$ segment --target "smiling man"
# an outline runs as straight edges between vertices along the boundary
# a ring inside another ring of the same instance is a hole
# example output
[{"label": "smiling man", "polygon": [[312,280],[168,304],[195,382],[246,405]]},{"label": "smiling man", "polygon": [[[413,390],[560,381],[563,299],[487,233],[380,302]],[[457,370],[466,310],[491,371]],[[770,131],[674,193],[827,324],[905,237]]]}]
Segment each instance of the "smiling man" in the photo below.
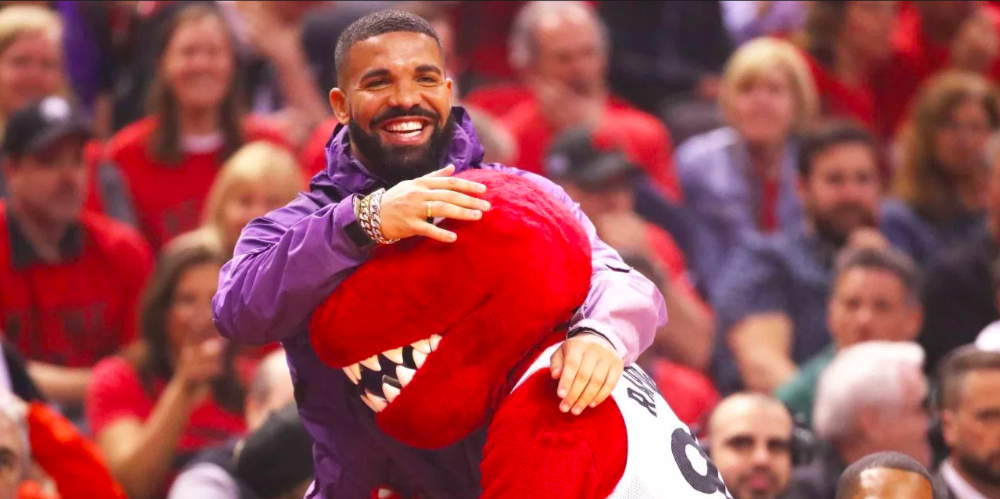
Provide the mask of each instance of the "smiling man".
[{"label": "smiling man", "polygon": [[[435,225],[432,219],[479,220],[490,205],[474,196],[485,189],[484,185],[453,177],[456,172],[482,168],[524,175],[570,208],[591,239],[594,269],[587,299],[570,324],[570,338],[553,354],[551,371],[558,384],[560,410],[577,414],[604,401],[617,383],[625,363],[631,363],[651,342],[656,328],[665,322],[665,304],[653,284],[624,264],[616,253],[597,239],[593,225],[561,189],[545,179],[499,165],[481,163],[484,153],[465,110],[452,106],[451,80],[446,77],[440,42],[432,27],[422,18],[401,11],[382,11],[359,20],[346,30],[337,44],[338,87],[330,91],[331,106],[340,124],[327,145],[328,168],[313,179],[311,189],[286,206],[250,223],[244,230],[232,260],[223,268],[218,293],[214,299],[216,323],[224,336],[248,343],[282,342],[288,354],[302,419],[315,441],[316,483],[309,497],[360,497],[368,495],[382,476],[394,476],[393,486],[403,491],[419,491],[437,499],[479,497],[479,473],[468,465],[479,461],[485,434],[481,432],[461,443],[430,453],[405,446],[380,433],[364,404],[377,411],[389,402],[379,397],[358,397],[349,375],[325,367],[311,347],[306,327],[315,308],[352,272],[366,260],[373,248],[411,237],[428,237],[449,245],[457,236]],[[336,449],[348,445],[370,446],[373,439],[381,444],[369,460],[340,460]],[[427,289],[429,295],[443,294],[441,289]]]}]

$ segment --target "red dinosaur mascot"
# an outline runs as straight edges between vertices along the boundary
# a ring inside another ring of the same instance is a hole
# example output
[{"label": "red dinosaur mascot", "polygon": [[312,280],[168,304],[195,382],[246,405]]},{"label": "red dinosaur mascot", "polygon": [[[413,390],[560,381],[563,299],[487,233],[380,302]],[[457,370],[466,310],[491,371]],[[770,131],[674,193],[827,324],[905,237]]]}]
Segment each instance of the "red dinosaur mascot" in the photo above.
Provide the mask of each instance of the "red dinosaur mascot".
[{"label": "red dinosaur mascot", "polygon": [[341,284],[315,312],[311,324],[311,342],[320,359],[332,367],[345,369],[384,433],[415,448],[436,449],[455,443],[486,424],[488,435],[481,463],[483,498],[605,499],[684,498],[708,499],[730,497],[715,468],[642,371],[629,366],[608,401],[577,416],[559,412],[555,381],[549,375],[549,358],[567,334],[566,325],[587,295],[591,273],[590,243],[582,227],[564,207],[523,177],[474,169],[461,176],[488,186],[483,197],[493,206],[478,222],[445,221],[441,224],[458,235],[457,241],[448,245],[420,237],[377,248],[372,258]]}]

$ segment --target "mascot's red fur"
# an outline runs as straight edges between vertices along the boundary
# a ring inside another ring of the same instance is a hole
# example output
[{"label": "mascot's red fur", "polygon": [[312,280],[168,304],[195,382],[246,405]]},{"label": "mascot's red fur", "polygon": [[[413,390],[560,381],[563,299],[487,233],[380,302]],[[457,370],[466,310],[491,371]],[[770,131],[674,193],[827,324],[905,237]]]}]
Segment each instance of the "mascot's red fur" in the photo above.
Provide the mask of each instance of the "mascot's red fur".
[{"label": "mascot's red fur", "polygon": [[[630,463],[629,432],[617,395],[577,416],[561,413],[547,363],[554,347],[566,337],[566,324],[587,296],[592,270],[589,238],[571,212],[524,177],[476,169],[461,176],[488,186],[483,198],[493,204],[478,222],[444,221],[441,226],[458,233],[457,241],[448,245],[424,238],[411,238],[394,245],[378,247],[370,260],[342,283],[313,316],[310,335],[317,355],[328,365],[344,369],[363,392],[362,398],[377,413],[376,422],[385,433],[411,446],[430,449],[448,446],[488,424],[488,437],[481,463],[483,498],[559,498],[656,497],[660,495],[632,495],[640,465]],[[632,371],[636,394],[645,402],[641,410],[655,414],[661,402],[653,402],[652,384]],[[727,496],[719,480],[710,480],[701,493],[675,497],[705,497],[718,491]],[[672,466],[667,458],[652,456],[658,468]],[[682,452],[690,438],[685,432],[680,445]],[[668,436],[677,424],[672,420],[666,430]]]}]

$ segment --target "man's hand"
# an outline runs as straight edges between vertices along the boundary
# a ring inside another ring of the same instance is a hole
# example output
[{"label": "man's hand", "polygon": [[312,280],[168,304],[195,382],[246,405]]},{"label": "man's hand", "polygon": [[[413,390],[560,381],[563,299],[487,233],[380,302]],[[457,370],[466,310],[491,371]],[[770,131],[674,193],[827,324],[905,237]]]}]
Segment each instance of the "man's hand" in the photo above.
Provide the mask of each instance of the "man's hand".
[{"label": "man's hand", "polygon": [[559,379],[558,395],[561,399],[560,410],[565,413],[571,410],[574,415],[579,415],[587,407],[593,408],[600,404],[609,396],[619,380],[624,368],[623,359],[608,341],[598,334],[583,333],[566,340],[552,356],[550,369],[553,379]]},{"label": "man's hand", "polygon": [[454,233],[440,228],[427,221],[430,206],[430,217],[472,221],[481,219],[482,212],[490,209],[490,204],[486,201],[470,196],[464,193],[478,194],[486,191],[485,185],[467,180],[452,177],[456,169],[452,164],[445,168],[414,180],[401,182],[384,193],[381,200],[380,213],[382,234],[387,239],[401,239],[419,235],[428,237],[442,242],[454,242],[457,237]]},{"label": "man's hand", "polygon": [[541,112],[547,122],[558,131],[581,126],[595,126],[600,122],[604,109],[606,98],[604,94],[598,93],[591,95],[586,94],[558,81],[546,81],[536,80],[529,83],[540,106]]}]

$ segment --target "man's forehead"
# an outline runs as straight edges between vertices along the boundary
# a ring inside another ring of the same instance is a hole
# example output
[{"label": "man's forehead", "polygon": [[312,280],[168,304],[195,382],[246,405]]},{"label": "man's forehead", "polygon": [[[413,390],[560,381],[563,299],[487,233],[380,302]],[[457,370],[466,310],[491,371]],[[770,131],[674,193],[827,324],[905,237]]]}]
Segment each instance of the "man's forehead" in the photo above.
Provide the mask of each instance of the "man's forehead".
[{"label": "man's forehead", "polygon": [[785,437],[790,436],[792,425],[791,418],[779,403],[765,403],[749,401],[731,401],[728,407],[722,407],[722,412],[713,417],[715,437],[727,439],[740,435],[769,438],[773,436]]},{"label": "man's forehead", "polygon": [[423,33],[411,32],[390,32],[368,38],[355,43],[348,52],[348,69],[353,79],[357,78],[369,71],[376,68],[393,69],[414,68],[421,65],[431,64],[443,69],[442,53],[435,39]]},{"label": "man's forehead", "polygon": [[852,499],[931,499],[933,490],[931,484],[921,474],[910,471],[888,468],[873,468],[862,471],[858,478],[859,483],[858,492]]}]

